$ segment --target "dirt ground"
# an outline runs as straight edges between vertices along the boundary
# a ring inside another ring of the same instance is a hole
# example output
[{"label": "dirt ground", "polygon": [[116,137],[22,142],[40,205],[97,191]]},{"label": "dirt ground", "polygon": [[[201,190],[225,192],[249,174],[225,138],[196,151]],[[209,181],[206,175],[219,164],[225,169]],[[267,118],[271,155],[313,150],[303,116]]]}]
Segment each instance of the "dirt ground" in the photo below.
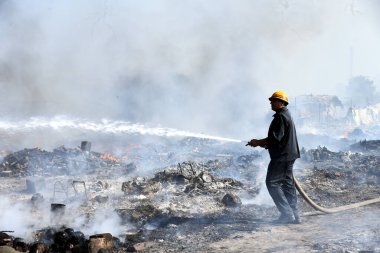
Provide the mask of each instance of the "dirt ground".
[{"label": "dirt ground", "polygon": [[324,215],[308,216],[303,216],[303,223],[298,225],[274,225],[264,222],[258,226],[258,228],[248,232],[239,232],[231,235],[227,238],[211,244],[206,252],[313,252],[380,252],[380,205],[373,205],[340,213]]},{"label": "dirt ground", "polygon": [[[347,253],[373,253],[380,252],[380,210],[377,204],[334,214],[313,215],[309,214],[303,217],[303,224],[278,225],[271,223],[271,218],[255,219],[232,219],[230,221],[226,219],[204,224],[198,224],[193,226],[193,230],[187,234],[182,232],[173,237],[144,242],[137,245],[141,252],[235,252],[239,253],[252,252],[274,253],[287,252],[321,252],[334,253],[338,252]],[[177,227],[171,226],[173,230],[182,231],[184,224]],[[213,238],[213,243],[209,240]]]}]

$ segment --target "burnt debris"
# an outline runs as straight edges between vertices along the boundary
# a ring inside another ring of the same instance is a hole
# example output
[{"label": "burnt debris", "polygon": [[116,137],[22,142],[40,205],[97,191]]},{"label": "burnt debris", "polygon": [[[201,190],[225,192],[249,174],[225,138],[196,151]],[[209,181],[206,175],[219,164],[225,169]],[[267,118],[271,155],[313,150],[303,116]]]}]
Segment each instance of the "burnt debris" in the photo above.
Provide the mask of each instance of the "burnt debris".
[{"label": "burnt debris", "polygon": [[[34,237],[35,242],[27,243],[21,238],[14,237],[8,234],[10,232],[0,232],[0,248],[0,252],[22,252],[37,253],[59,252],[84,253],[113,252],[124,252],[127,247],[126,244],[122,243],[119,238],[113,236],[109,233],[91,235],[87,238],[81,231],[76,231],[71,228],[62,227],[60,228],[48,228],[35,232]],[[3,246],[8,247],[7,251]]]},{"label": "burnt debris", "polygon": [[[247,204],[247,200],[254,200],[265,181],[262,175],[267,165],[259,153],[243,154],[231,152],[221,149],[214,153],[207,148],[215,142],[198,141],[187,139],[183,143],[187,149],[196,154],[201,150],[208,150],[206,155],[174,162],[170,165],[155,170],[142,176],[137,173],[131,176],[127,172],[133,171],[138,172],[136,165],[107,154],[95,153],[89,146],[82,143],[80,148],[73,149],[61,147],[49,152],[38,149],[26,149],[7,155],[0,166],[1,174],[15,177],[27,176],[26,188],[22,193],[27,194],[32,206],[41,208],[45,204],[49,203],[52,226],[35,232],[33,241],[29,242],[13,237],[11,232],[0,232],[0,245],[26,252],[130,252],[149,250],[149,243],[154,242],[153,250],[157,245],[171,252],[207,252],[207,245],[238,231],[252,231],[267,219],[277,215],[276,207]],[[295,174],[310,197],[325,207],[339,206],[380,195],[380,157],[377,153],[334,152],[325,147],[319,147],[314,149],[302,151],[302,158],[296,162]],[[86,223],[91,219],[95,209],[101,210],[109,207],[116,212],[115,216],[120,219],[125,232],[115,236],[107,231],[94,235],[86,235],[75,228],[69,228],[62,224],[62,217],[74,215],[69,201],[81,199],[80,210],[86,212]],[[40,184],[54,184],[54,193],[62,188],[60,183],[50,181],[44,182],[29,179],[30,175],[48,176],[53,175],[80,175],[69,185],[74,192],[68,202],[49,202],[51,196],[44,196],[38,192]],[[98,175],[113,175],[118,173],[127,176],[121,180],[108,182]],[[300,199],[301,213],[312,210]],[[80,176],[93,174],[92,181]],[[176,156],[172,154],[168,155],[171,159]]]},{"label": "burnt debris", "polygon": [[[4,157],[3,161],[0,165],[0,176],[37,176],[72,175],[84,175],[100,171],[105,168],[114,170],[114,173],[126,173],[136,169],[135,165],[126,162],[113,156],[90,151],[90,145],[87,141],[85,145],[82,141],[82,148],[67,148],[63,146],[57,148],[50,152],[38,148],[26,149],[12,153]],[[31,181],[28,185],[28,191],[35,191]]]},{"label": "burnt debris", "polygon": [[[325,147],[320,147],[306,151],[302,157],[303,162],[306,162],[305,166],[311,166],[305,169],[303,175],[299,175],[299,180],[303,182],[303,187],[310,197],[326,207],[334,207],[354,203],[363,200],[374,198],[380,195],[380,156],[376,153],[354,153],[350,151],[346,151],[334,152],[329,150]],[[309,208],[307,205],[304,205],[305,210]]]}]

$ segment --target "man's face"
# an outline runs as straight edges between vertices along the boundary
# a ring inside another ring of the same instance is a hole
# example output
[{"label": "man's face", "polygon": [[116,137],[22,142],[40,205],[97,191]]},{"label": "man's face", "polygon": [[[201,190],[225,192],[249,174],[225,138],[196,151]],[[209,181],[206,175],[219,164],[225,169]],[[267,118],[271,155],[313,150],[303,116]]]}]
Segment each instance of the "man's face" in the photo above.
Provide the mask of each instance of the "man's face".
[{"label": "man's face", "polygon": [[285,106],[282,101],[281,101],[277,99],[272,99],[271,101],[270,99],[271,108],[273,111],[277,111],[279,109],[283,108]]}]

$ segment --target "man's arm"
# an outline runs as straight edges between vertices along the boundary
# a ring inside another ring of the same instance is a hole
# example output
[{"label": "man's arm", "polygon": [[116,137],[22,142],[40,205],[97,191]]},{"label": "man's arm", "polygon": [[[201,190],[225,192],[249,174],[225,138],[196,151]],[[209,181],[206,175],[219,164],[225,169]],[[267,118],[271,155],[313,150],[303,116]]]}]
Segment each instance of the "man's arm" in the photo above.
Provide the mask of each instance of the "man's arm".
[{"label": "man's arm", "polygon": [[246,145],[247,146],[257,147],[258,146],[263,148],[267,148],[267,138],[263,139],[253,139],[249,141]]},{"label": "man's arm", "polygon": [[282,116],[277,116],[273,121],[269,130],[269,132],[270,132],[268,136],[271,136],[271,142],[267,143],[270,145],[273,144],[272,142],[280,143],[285,135],[286,127],[286,121],[284,117]]}]

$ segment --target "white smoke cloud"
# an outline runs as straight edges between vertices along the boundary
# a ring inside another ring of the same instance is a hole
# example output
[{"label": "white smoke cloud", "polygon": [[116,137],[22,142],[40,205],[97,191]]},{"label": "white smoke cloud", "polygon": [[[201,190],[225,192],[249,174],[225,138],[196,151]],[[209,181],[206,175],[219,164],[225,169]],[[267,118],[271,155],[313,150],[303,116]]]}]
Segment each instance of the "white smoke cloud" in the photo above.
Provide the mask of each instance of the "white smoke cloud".
[{"label": "white smoke cloud", "polygon": [[[28,216],[23,215],[25,214],[24,207],[18,204],[16,206],[15,204],[10,202],[7,197],[3,196],[1,196],[2,200],[2,211],[0,215],[0,222],[1,226],[0,230],[12,231],[16,231],[20,234],[17,236],[23,236],[27,235],[25,233],[27,229],[25,228],[25,224]],[[28,233],[27,236],[31,236]]]},{"label": "white smoke cloud", "polygon": [[23,238],[28,241],[33,241],[33,232],[34,230],[49,226],[50,222],[50,215],[48,207],[46,204],[41,204],[40,209],[41,213],[37,214],[35,208],[33,208],[31,204],[24,201],[16,200],[9,196],[2,195],[1,198],[2,206],[2,210],[0,213],[0,231],[12,231],[15,233],[10,233],[10,235]]},{"label": "white smoke cloud", "polygon": [[339,84],[347,83],[350,73],[374,77],[375,83],[380,75],[377,68],[380,55],[375,49],[380,42],[380,37],[377,32],[379,23],[378,4],[374,1],[303,1],[293,0],[247,1],[183,1],[163,0],[151,2],[137,1],[14,1],[0,2],[1,23],[0,58],[1,113],[10,116],[34,116],[64,114],[97,118],[109,117],[212,134],[220,134],[233,138],[244,138],[248,135],[262,131],[262,117],[270,110],[266,98],[276,89],[286,90],[292,96],[308,93],[334,93]]},{"label": "white smoke cloud", "polygon": [[[110,233],[114,236],[118,236],[120,235],[128,229],[125,225],[124,228],[121,224],[122,221],[120,217],[112,210],[97,210],[97,211],[89,224],[86,224],[86,226],[82,228],[82,232],[89,235],[105,233]],[[79,218],[77,221],[83,222]]]},{"label": "white smoke cloud", "polygon": [[44,201],[33,207],[29,201],[19,199],[17,200],[9,196],[1,195],[2,206],[2,210],[0,213],[0,231],[14,231],[9,235],[22,238],[29,242],[34,240],[33,233],[38,230],[50,227],[59,228],[63,225],[83,232],[87,236],[99,233],[110,233],[115,236],[118,236],[124,232],[131,225],[121,225],[122,221],[112,208],[98,207],[89,220],[82,212],[78,211],[81,203],[77,200],[66,204],[65,210],[61,216],[57,217],[50,210],[50,205],[48,201]]}]

